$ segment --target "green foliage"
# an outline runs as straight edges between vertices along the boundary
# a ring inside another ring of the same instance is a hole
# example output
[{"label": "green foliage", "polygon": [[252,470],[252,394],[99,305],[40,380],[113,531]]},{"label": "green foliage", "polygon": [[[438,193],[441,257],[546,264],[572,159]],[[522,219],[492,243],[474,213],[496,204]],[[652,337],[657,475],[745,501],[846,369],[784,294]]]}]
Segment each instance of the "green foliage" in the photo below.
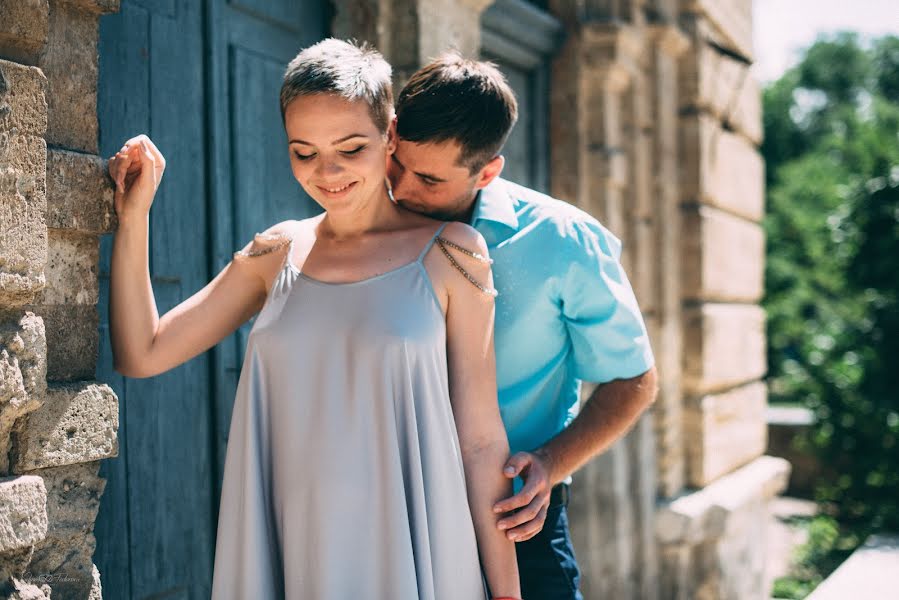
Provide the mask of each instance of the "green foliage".
[{"label": "green foliage", "polygon": [[765,228],[768,238],[765,306],[768,312],[769,378],[772,402],[799,401],[816,412],[818,423],[807,443],[818,451],[831,472],[818,489],[819,499],[836,505],[840,521],[862,530],[899,527],[899,399],[899,186],[899,37],[887,36],[864,48],[855,35],[846,33],[816,41],[806,52],[803,61],[766,89],[763,98],[768,189]]},{"label": "green foliage", "polygon": [[773,597],[792,600],[800,600],[804,598],[842,563],[860,544],[860,538],[857,533],[845,529],[832,517],[821,515],[808,519],[800,519],[798,525],[805,528],[808,536],[806,543],[796,548],[790,574],[775,581],[772,593]]}]

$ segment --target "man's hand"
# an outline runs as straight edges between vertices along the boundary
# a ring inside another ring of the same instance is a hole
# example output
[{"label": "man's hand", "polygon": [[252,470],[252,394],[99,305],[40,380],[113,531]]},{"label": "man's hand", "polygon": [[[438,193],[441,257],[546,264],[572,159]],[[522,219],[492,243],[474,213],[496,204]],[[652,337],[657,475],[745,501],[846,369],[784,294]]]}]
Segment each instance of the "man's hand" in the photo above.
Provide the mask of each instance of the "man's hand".
[{"label": "man's hand", "polygon": [[513,514],[507,514],[497,522],[498,529],[505,530],[508,538],[513,541],[520,542],[531,538],[542,530],[546,517],[551,493],[550,472],[547,456],[538,453],[520,452],[509,458],[504,467],[503,474],[510,479],[520,474],[524,481],[524,485],[518,494],[498,502],[494,505],[494,513],[509,513],[514,510],[521,509]]}]

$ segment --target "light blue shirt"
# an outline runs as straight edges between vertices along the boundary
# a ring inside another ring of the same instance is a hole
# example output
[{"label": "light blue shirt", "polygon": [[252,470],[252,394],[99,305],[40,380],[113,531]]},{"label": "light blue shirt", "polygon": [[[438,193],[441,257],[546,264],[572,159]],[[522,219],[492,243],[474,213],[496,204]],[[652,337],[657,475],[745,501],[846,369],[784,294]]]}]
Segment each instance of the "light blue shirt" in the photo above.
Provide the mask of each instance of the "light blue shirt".
[{"label": "light blue shirt", "polygon": [[601,382],[638,376],[653,367],[654,359],[644,321],[627,277],[619,261],[622,243],[592,216],[567,203],[499,178],[478,193],[471,224],[485,237],[493,261],[494,284],[500,294],[496,299],[495,345],[499,404],[512,452],[534,450],[568,426],[578,412],[581,381]]}]

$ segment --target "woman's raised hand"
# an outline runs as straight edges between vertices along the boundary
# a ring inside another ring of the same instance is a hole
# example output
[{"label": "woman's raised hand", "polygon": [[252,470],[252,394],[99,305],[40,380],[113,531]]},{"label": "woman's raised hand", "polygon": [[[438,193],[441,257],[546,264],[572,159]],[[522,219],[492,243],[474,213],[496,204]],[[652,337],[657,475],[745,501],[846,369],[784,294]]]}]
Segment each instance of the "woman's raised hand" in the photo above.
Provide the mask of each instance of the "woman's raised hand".
[{"label": "woman's raised hand", "polygon": [[165,159],[153,142],[143,133],[130,139],[123,145],[122,149],[108,160],[108,171],[116,186],[114,197],[114,208],[119,219],[133,215],[147,215],[166,166]]}]

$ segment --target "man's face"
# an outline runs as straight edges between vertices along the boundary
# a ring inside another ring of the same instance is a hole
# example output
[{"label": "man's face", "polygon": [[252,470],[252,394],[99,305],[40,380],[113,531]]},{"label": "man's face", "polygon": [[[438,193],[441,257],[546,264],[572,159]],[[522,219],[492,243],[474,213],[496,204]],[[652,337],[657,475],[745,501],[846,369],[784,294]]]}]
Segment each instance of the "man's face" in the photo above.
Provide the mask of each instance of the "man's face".
[{"label": "man's face", "polygon": [[397,148],[388,161],[388,174],[396,201],[407,209],[443,220],[469,221],[477,191],[476,185],[480,178],[480,171],[472,174],[466,166],[459,166],[458,160],[461,149],[459,143],[453,140],[439,143],[417,143],[397,138]]}]

